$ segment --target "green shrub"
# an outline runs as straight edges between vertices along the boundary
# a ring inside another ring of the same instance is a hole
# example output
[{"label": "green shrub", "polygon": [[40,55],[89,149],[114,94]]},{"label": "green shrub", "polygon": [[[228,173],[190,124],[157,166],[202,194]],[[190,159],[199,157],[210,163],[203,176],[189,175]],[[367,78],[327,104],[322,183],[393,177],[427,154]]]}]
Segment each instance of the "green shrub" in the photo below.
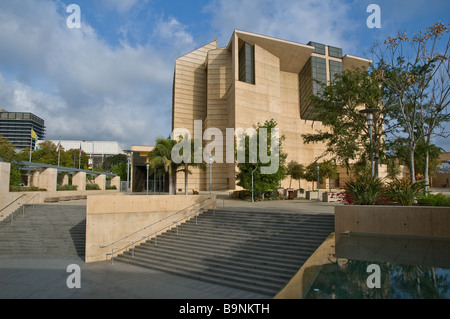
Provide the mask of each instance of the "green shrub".
[{"label": "green shrub", "polygon": [[396,179],[392,182],[387,184],[386,194],[390,199],[393,202],[403,206],[409,206],[413,204],[417,197],[422,193],[425,188],[426,184],[425,185],[425,180],[421,179],[412,184],[408,178],[403,179]]},{"label": "green shrub", "polygon": [[86,184],[86,190],[100,190],[100,186],[99,188],[98,184]]},{"label": "green shrub", "polygon": [[106,188],[106,190],[113,190],[117,189],[116,185],[112,185],[111,187],[111,185],[107,185]]},{"label": "green shrub", "polygon": [[439,193],[440,194],[435,194],[421,195],[417,196],[417,200],[420,205],[431,206],[450,206],[450,197],[444,195]]},{"label": "green shrub", "polygon": [[347,182],[344,187],[344,199],[347,204],[366,205],[373,205],[377,203],[384,193],[384,187],[383,183],[381,179],[373,176],[362,175],[355,179]]},{"label": "green shrub", "polygon": [[57,191],[62,191],[73,190],[77,190],[77,185],[71,185],[65,184],[67,185],[61,185],[63,186],[57,185]]}]

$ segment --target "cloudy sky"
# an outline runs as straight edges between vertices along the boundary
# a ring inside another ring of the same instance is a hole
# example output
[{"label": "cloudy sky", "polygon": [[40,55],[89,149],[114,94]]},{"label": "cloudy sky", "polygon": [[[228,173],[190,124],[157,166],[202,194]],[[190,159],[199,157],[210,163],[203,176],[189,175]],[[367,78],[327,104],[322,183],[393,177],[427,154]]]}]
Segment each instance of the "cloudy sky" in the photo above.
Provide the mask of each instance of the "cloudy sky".
[{"label": "cloudy sky", "polygon": [[[134,145],[152,145],[157,136],[169,136],[171,129],[171,107],[172,85],[175,59],[215,39],[219,40],[219,46],[226,46],[234,28],[307,44],[310,40],[344,48],[344,54],[367,57],[371,45],[401,31],[416,32],[439,21],[450,22],[450,2],[446,0],[387,1],[383,0],[324,0],[320,1],[304,0],[197,0],[193,1],[127,0],[0,0],[0,107],[9,111],[32,112],[46,121],[47,139],[69,139],[119,141],[125,148]],[[381,10],[381,28],[368,28],[366,22],[370,14],[366,12],[367,5],[378,4]],[[67,20],[73,11],[66,12],[70,4],[79,5],[81,20],[80,28],[68,28]],[[439,139],[438,144],[450,152],[450,142]]]}]

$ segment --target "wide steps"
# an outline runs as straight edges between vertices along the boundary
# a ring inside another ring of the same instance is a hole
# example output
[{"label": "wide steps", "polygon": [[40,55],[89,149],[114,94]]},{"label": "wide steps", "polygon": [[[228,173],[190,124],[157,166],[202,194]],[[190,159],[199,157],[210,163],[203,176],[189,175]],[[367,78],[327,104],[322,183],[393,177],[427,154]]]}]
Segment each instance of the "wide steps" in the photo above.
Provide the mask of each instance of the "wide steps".
[{"label": "wide steps", "polygon": [[163,271],[195,279],[255,292],[269,296],[273,296],[287,283],[303,264],[334,229],[334,216],[330,214],[323,215],[268,212],[242,212],[217,210],[205,212],[174,228],[127,251],[114,258],[114,262],[119,261],[133,264],[139,266]]},{"label": "wide steps", "polygon": [[31,205],[25,206],[24,215],[21,210],[15,214],[12,225],[10,217],[4,220],[0,224],[0,254],[7,255],[27,255],[70,256],[77,256],[84,257],[85,247],[85,207],[74,205],[75,206],[67,205],[62,206],[54,205]]}]

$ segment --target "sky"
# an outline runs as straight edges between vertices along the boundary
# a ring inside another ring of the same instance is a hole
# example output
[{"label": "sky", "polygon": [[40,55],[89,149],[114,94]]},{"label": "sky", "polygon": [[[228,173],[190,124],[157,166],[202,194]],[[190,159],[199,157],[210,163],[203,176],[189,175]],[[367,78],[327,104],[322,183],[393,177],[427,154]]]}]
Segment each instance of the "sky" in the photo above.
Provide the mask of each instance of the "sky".
[{"label": "sky", "polygon": [[[226,46],[235,29],[266,35],[305,44],[312,41],[343,48],[343,53],[368,58],[370,46],[402,31],[413,34],[439,21],[448,24],[450,20],[450,0],[398,0],[394,1],[376,0],[281,0],[277,1],[259,0],[198,0],[194,1],[126,0],[0,0],[0,107],[8,111],[31,112],[45,120],[47,139],[118,141],[127,149],[134,145],[153,145],[157,137],[167,137],[171,134],[172,88],[175,59],[216,39],[220,48]],[[373,13],[366,10],[370,4],[377,4],[380,9],[381,28],[368,28],[366,19]],[[73,20],[71,4],[79,6],[80,26],[72,29]],[[434,143],[450,152],[450,141],[438,138]]]}]

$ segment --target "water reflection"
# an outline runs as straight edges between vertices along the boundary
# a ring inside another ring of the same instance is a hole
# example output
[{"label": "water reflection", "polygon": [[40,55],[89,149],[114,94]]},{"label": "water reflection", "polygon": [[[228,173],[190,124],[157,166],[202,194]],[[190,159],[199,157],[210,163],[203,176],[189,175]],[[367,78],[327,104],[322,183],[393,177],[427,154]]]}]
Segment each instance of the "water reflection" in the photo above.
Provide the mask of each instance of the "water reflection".
[{"label": "water reflection", "polygon": [[[450,299],[450,241],[445,239],[412,238],[400,237],[372,236],[359,234],[339,235],[328,239],[334,241],[334,245],[323,245],[329,250],[327,261],[303,269],[303,277],[308,279],[304,285],[302,294],[303,298],[369,299]],[[379,278],[380,288],[370,288],[367,281],[376,274],[368,271],[368,266],[374,264],[379,267]]]}]

